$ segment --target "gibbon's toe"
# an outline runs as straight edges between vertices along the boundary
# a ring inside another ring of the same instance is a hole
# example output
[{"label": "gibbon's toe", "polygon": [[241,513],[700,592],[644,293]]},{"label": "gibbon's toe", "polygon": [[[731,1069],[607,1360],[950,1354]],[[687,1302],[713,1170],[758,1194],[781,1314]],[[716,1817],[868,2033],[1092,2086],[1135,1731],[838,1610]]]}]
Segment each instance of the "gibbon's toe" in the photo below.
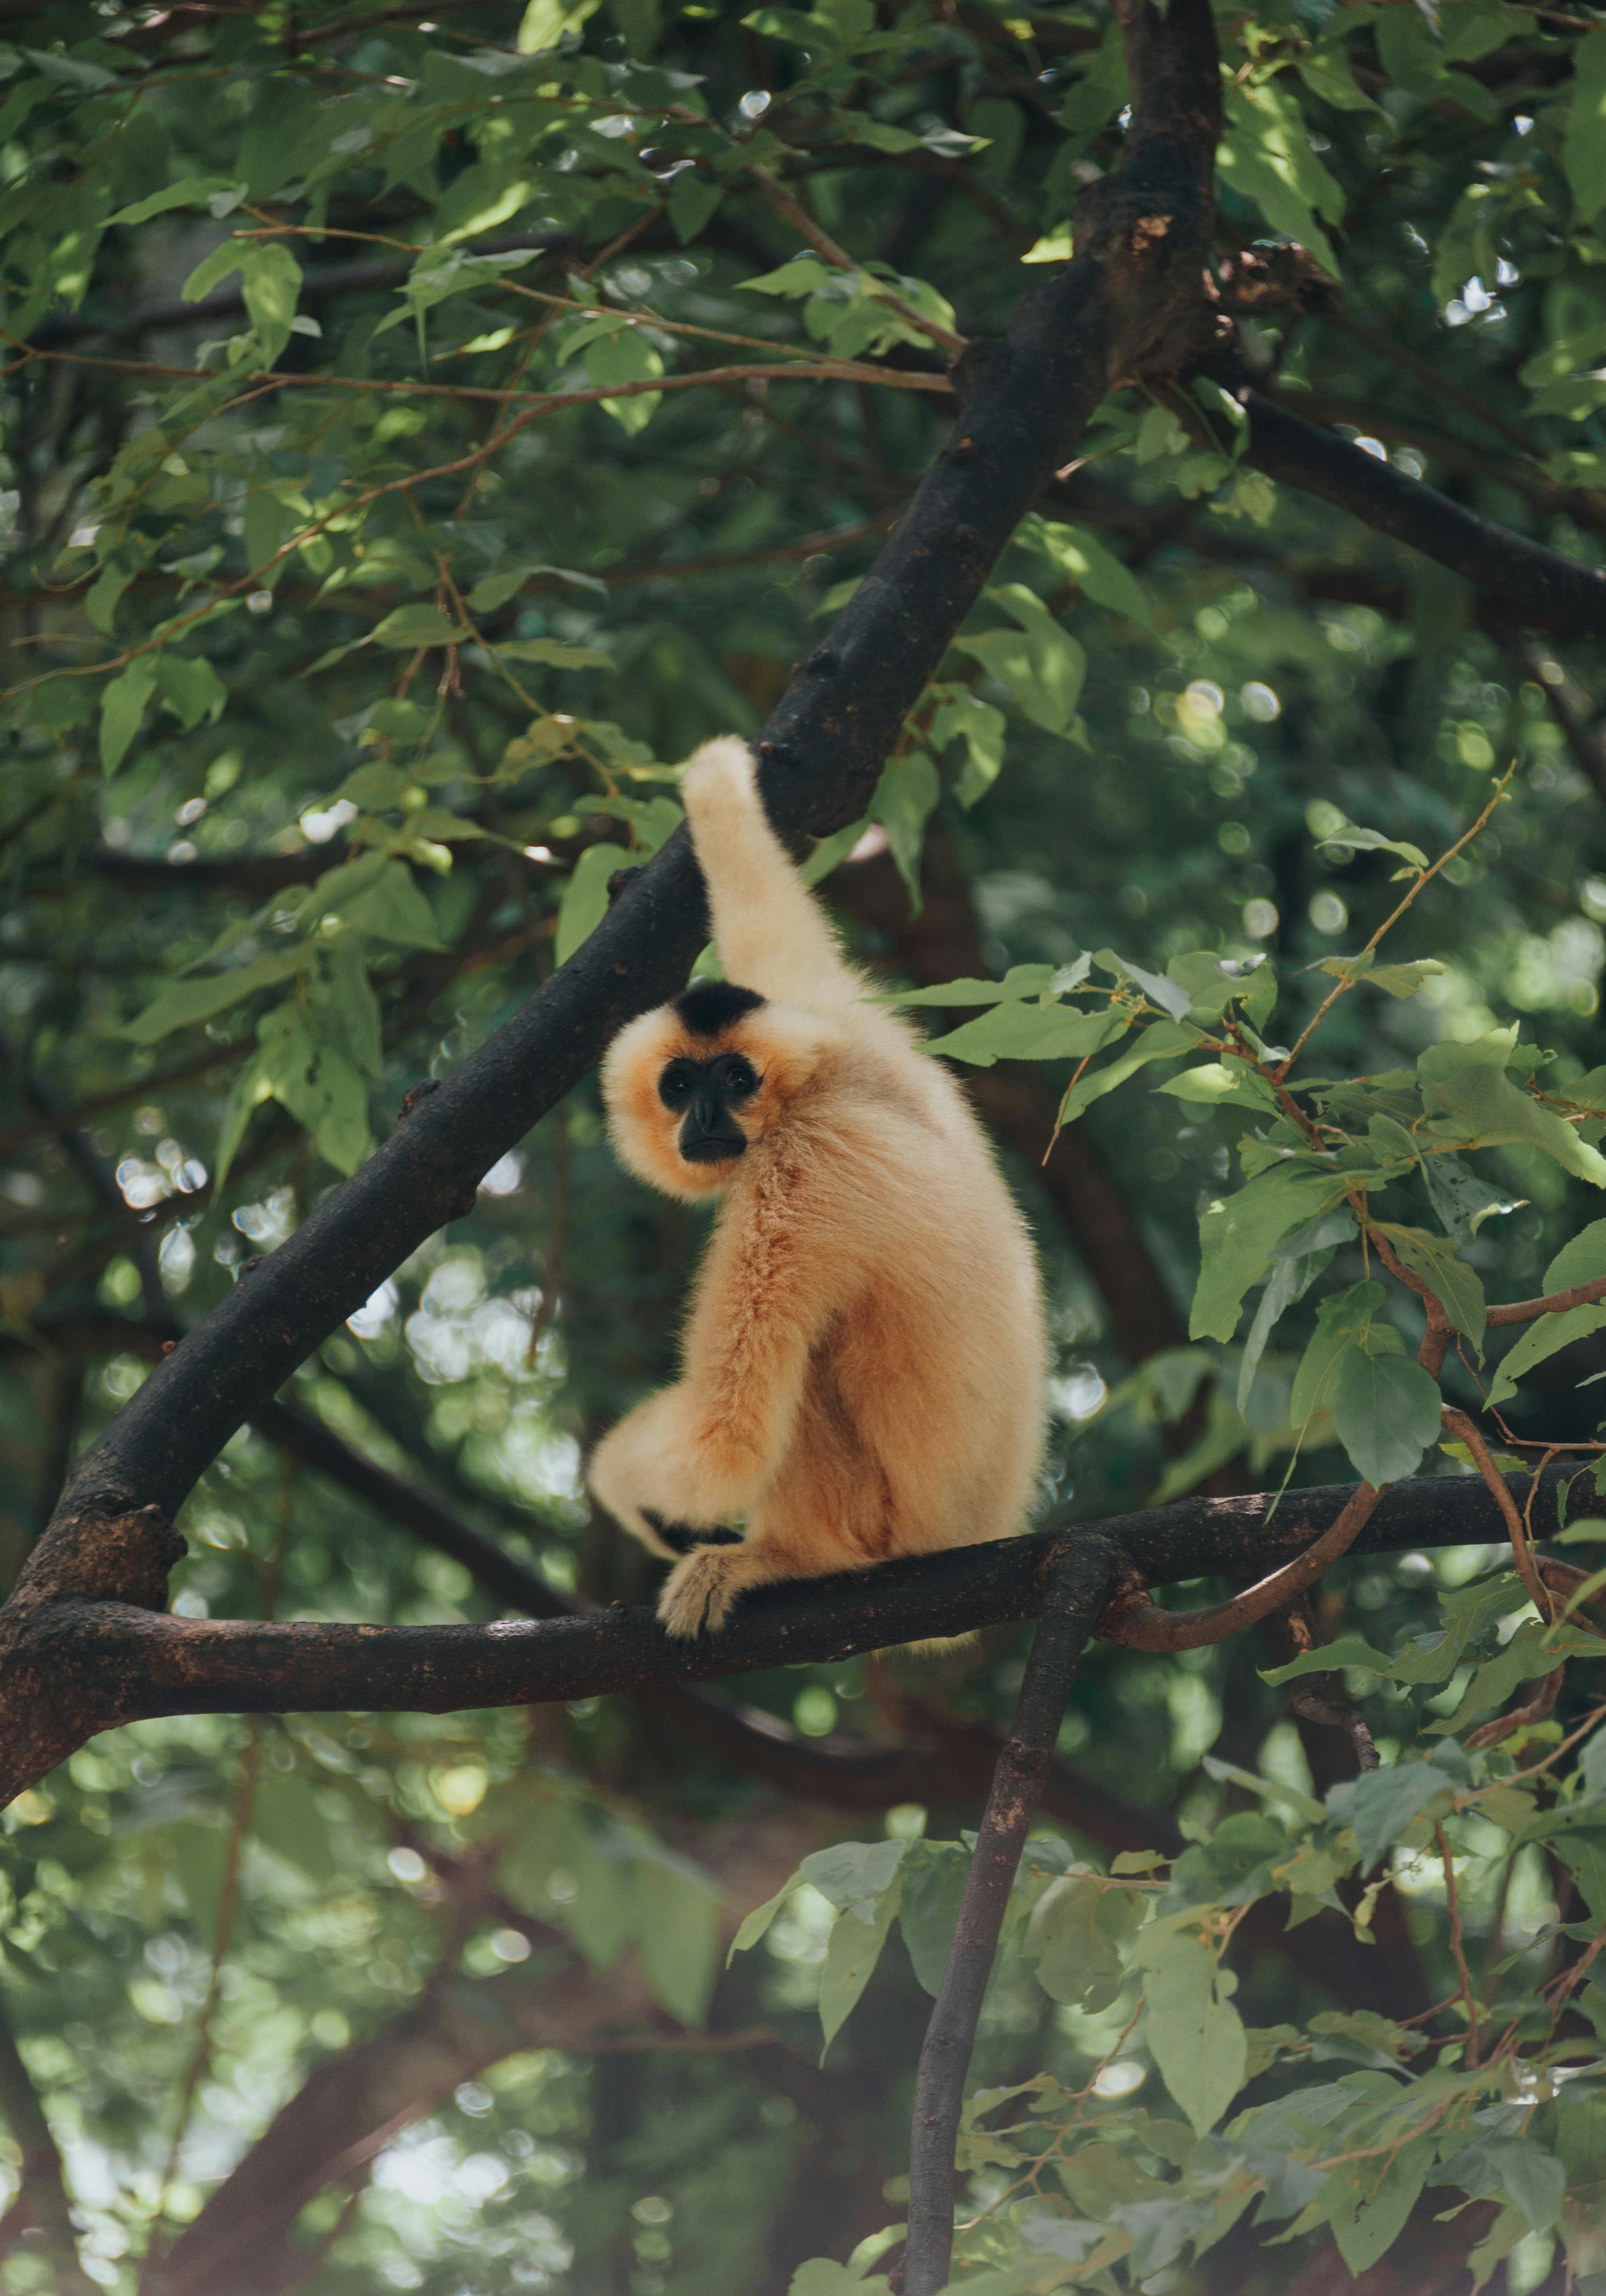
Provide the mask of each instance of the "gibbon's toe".
[{"label": "gibbon's toe", "polygon": [[684,1559],[671,1573],[661,1592],[657,1614],[667,1633],[676,1639],[692,1639],[722,1628],[733,1606],[736,1592],[727,1554],[705,1549]]},{"label": "gibbon's toe", "polygon": [[689,812],[701,810],[725,798],[749,799],[754,787],[754,763],[747,744],[736,736],[722,737],[702,744],[693,755],[683,775],[679,793]]}]

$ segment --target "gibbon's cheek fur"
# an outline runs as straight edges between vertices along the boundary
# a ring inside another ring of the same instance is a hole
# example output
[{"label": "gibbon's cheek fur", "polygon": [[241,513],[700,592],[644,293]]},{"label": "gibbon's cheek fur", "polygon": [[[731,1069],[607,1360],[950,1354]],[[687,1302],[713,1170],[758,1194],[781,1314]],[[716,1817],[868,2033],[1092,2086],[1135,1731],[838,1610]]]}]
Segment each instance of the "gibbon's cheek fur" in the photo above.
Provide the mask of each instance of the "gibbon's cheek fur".
[{"label": "gibbon's cheek fur", "polygon": [[684,1334],[681,1376],[616,1424],[593,1454],[587,1478],[601,1504],[651,1550],[673,1559],[659,1616],[676,1636],[717,1629],[745,1587],[1007,1535],[1022,1525],[1036,1484],[1043,1433],[1046,1343],[1037,1269],[1028,1234],[962,1091],[842,957],[830,926],[767,821],[745,745],[728,738],[703,745],[681,784],[726,980],[704,981],[623,1029],[603,1061],[603,1090],[614,1145],[632,1171],[673,1197],[719,1200]]}]

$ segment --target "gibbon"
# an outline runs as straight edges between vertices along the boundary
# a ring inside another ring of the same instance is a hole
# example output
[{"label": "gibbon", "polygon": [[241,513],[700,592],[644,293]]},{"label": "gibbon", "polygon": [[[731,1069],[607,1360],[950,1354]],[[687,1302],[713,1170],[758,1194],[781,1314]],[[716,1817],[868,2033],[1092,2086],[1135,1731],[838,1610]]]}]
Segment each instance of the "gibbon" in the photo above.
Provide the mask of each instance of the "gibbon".
[{"label": "gibbon", "polygon": [[669,1634],[688,1638],[722,1626],[740,1590],[766,1580],[819,1575],[1008,1535],[1020,1527],[1033,1493],[1043,1439],[1047,1348],[1037,1269],[1026,1228],[960,1086],[843,958],[828,922],[768,823],[746,744],[731,737],[705,743],[691,760],[681,785],[725,980],[705,980],[624,1028],[607,1052],[602,1076],[611,1138],[625,1164],[670,1197],[721,1199],[684,1331],[681,1376],[619,1422],[593,1454],[588,1482],[602,1506],[654,1553],[676,1559],[658,1612]]}]

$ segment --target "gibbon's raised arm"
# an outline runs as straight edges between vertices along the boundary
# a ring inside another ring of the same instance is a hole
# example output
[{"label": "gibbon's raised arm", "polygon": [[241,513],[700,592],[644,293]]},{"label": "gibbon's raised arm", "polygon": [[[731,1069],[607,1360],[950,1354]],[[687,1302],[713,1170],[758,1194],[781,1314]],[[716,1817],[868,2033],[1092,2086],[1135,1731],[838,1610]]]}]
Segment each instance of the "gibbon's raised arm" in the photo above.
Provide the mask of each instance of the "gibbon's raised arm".
[{"label": "gibbon's raised arm", "polygon": [[757,784],[755,763],[746,744],[733,736],[704,743],[689,762],[681,786],[696,854],[707,884],[714,943],[726,978],[776,1002],[819,1011],[839,1011],[862,1003],[865,983],[843,957],[829,922],[771,826]]}]

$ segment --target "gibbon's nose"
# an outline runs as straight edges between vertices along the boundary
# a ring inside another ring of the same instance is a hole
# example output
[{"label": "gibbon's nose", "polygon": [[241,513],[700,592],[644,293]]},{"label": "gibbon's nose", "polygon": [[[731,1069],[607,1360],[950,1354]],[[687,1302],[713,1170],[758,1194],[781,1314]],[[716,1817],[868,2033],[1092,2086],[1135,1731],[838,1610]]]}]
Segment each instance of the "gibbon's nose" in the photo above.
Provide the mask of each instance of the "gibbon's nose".
[{"label": "gibbon's nose", "polygon": [[726,1161],[742,1155],[748,1144],[743,1131],[730,1113],[719,1091],[705,1088],[697,1093],[682,1126],[678,1148],[684,1160],[693,1163]]}]

